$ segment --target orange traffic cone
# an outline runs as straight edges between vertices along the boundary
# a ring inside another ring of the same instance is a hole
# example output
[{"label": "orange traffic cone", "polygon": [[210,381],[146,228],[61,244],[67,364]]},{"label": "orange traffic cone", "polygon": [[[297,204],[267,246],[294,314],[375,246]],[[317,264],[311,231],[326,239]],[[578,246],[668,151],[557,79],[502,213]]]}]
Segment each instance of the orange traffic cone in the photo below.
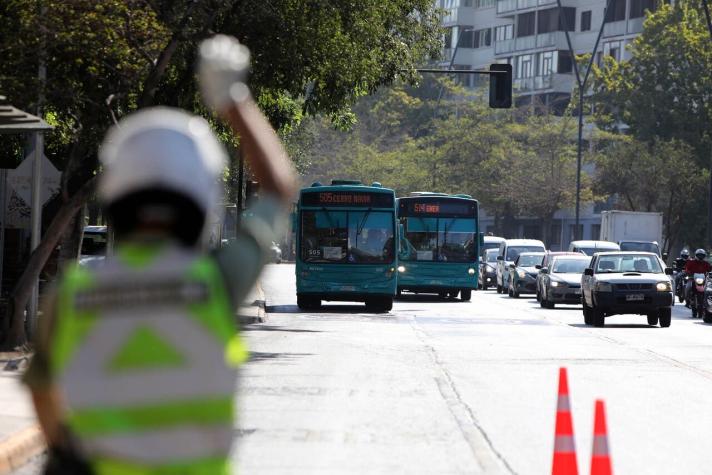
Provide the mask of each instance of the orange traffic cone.
[{"label": "orange traffic cone", "polygon": [[552,475],[578,475],[572,417],[570,408],[568,384],[567,373],[566,368],[561,367],[559,371],[558,399],[557,406],[554,451],[552,469]]},{"label": "orange traffic cone", "polygon": [[595,405],[595,411],[594,428],[591,466],[590,475],[612,475],[612,469],[609,451],[604,402],[601,400],[596,400]]}]

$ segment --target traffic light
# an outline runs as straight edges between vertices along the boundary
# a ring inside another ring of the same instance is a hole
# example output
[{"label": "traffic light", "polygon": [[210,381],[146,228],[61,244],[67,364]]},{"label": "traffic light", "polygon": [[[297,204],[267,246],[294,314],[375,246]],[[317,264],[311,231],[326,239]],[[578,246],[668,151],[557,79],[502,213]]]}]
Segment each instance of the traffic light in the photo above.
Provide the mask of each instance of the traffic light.
[{"label": "traffic light", "polygon": [[488,75],[490,79],[489,92],[489,104],[490,108],[511,108],[512,104],[512,64],[490,64],[490,71],[502,71],[505,73],[493,74]]}]

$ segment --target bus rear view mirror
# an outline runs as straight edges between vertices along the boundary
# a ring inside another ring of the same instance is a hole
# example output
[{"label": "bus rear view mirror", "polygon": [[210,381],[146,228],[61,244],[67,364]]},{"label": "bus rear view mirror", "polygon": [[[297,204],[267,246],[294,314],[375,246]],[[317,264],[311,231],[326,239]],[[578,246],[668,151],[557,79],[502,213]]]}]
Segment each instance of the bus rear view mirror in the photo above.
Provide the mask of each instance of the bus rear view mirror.
[{"label": "bus rear view mirror", "polygon": [[496,73],[489,75],[490,82],[489,85],[489,108],[511,108],[512,104],[512,64],[491,64],[489,70]]}]

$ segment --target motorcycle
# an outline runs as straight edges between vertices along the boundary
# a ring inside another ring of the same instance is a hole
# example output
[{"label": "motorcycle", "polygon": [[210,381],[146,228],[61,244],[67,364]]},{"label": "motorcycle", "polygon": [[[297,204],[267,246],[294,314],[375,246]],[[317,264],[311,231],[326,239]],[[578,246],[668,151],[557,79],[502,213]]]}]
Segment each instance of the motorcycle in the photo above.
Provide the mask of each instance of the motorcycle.
[{"label": "motorcycle", "polygon": [[674,276],[675,289],[675,293],[680,303],[685,303],[685,292],[686,284],[689,278],[683,271],[677,271]]},{"label": "motorcycle", "polygon": [[690,291],[687,297],[691,308],[692,318],[702,317],[706,311],[705,308],[704,296],[705,292],[705,273],[695,273],[692,277],[693,281],[690,287]]}]

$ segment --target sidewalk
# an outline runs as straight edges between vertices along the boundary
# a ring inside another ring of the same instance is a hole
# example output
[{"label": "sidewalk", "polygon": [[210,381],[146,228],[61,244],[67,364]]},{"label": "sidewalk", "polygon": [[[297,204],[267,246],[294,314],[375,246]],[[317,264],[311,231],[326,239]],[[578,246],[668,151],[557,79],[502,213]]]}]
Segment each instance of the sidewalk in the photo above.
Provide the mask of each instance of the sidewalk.
[{"label": "sidewalk", "polygon": [[[21,375],[26,367],[26,361],[21,361],[16,369],[4,370],[9,361],[16,361],[24,355],[20,353],[0,353],[0,475],[7,475],[23,465],[34,456],[44,451],[45,447],[44,440],[38,427],[28,392],[22,385],[20,381]],[[265,307],[265,295],[259,282],[248,295],[243,305],[238,308],[236,315],[240,325],[262,323],[266,320]]]},{"label": "sidewalk", "polygon": [[36,419],[31,404],[28,392],[20,383],[20,378],[25,366],[21,363],[17,370],[4,370],[9,361],[15,361],[22,354],[12,353],[0,353],[0,475],[8,474],[23,465],[32,457],[44,451],[44,440],[36,424]]}]

